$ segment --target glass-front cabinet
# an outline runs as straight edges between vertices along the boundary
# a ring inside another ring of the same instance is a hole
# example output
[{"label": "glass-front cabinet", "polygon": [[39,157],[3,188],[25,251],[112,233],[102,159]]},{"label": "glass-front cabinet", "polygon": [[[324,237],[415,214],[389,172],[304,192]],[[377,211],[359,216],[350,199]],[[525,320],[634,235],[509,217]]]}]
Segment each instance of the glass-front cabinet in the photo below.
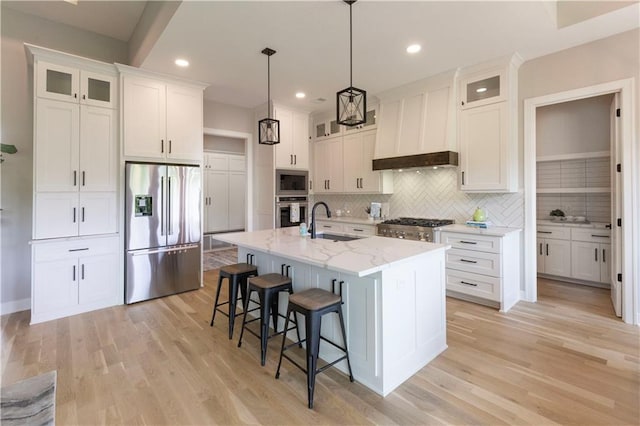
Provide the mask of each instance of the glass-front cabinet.
[{"label": "glass-front cabinet", "polygon": [[505,78],[505,73],[504,69],[501,69],[479,74],[475,74],[461,80],[460,91],[462,109],[471,108],[479,106],[503,101],[507,99],[507,90]]},{"label": "glass-front cabinet", "polygon": [[345,132],[352,132],[358,130],[368,130],[375,129],[377,125],[377,113],[378,107],[376,105],[371,108],[367,109],[365,116],[366,120],[363,124],[357,126],[349,127],[345,127]]},{"label": "glass-front cabinet", "polygon": [[38,76],[37,81],[37,95],[44,98],[110,108],[114,108],[115,82],[115,76],[102,74],[63,65],[39,61],[37,65]]},{"label": "glass-front cabinet", "polygon": [[337,135],[342,132],[342,126],[337,123],[337,119],[335,117],[332,119],[328,119],[316,122],[314,126],[314,139],[321,139]]}]

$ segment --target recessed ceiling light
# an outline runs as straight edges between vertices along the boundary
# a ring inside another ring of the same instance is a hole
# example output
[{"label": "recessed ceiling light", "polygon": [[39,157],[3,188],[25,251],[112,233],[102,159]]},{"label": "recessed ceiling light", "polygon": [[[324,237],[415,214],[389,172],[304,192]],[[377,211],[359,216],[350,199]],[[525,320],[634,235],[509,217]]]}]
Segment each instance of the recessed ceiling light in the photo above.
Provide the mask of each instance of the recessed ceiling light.
[{"label": "recessed ceiling light", "polygon": [[176,59],[175,62],[176,65],[181,67],[185,67],[189,66],[189,61],[188,61],[185,59],[178,58],[180,59]]},{"label": "recessed ceiling light", "polygon": [[487,88],[485,87],[481,87],[477,89],[476,90],[477,93],[482,93],[487,91]]},{"label": "recessed ceiling light", "polygon": [[73,5],[77,5],[78,4],[78,0],[64,0],[64,1]]},{"label": "recessed ceiling light", "polygon": [[413,54],[417,53],[421,50],[421,46],[418,44],[412,44],[406,48],[407,53]]},{"label": "recessed ceiling light", "polygon": [[298,92],[295,94],[296,98],[297,98],[301,99],[306,97],[306,94],[302,92]]},{"label": "recessed ceiling light", "polygon": [[436,170],[439,168],[437,166],[433,166],[433,169]]}]

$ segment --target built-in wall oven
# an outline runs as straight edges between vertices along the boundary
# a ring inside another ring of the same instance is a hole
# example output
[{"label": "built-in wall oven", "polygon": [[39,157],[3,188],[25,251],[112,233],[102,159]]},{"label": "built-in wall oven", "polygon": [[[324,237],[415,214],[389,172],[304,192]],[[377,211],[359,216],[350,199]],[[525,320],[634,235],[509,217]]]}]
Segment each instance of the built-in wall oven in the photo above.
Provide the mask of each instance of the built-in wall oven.
[{"label": "built-in wall oven", "polygon": [[306,197],[308,194],[308,188],[309,182],[308,175],[308,171],[304,170],[285,170],[280,169],[276,170],[275,191],[275,195],[280,197],[284,196],[291,197]]},{"label": "built-in wall oven", "polygon": [[275,211],[276,221],[276,228],[299,226],[302,222],[307,222],[308,212],[308,200],[306,196],[278,196],[276,199]]}]

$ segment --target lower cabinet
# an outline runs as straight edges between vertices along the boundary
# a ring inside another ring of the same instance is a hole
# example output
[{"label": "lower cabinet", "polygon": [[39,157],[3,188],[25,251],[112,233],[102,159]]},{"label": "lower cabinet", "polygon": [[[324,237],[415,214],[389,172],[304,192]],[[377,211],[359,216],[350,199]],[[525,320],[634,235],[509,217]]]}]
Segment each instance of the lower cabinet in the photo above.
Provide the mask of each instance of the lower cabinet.
[{"label": "lower cabinet", "polygon": [[[246,183],[245,160],[244,156],[220,154],[208,154],[207,161],[211,161],[212,165],[205,165],[204,171],[203,200],[204,233],[237,230],[242,230],[245,226],[245,205]],[[219,168],[216,160],[223,160]]]},{"label": "lower cabinet", "polygon": [[571,275],[573,278],[596,282],[611,283],[611,269],[610,265],[611,257],[611,245],[589,242],[575,241],[571,243],[571,251],[572,255],[571,264]]},{"label": "lower cabinet", "polygon": [[[451,232],[443,230],[441,234],[441,243],[452,246],[446,253],[446,283],[447,295],[498,307],[502,312],[506,312],[519,300],[520,264],[519,254],[520,240],[520,229],[500,234],[486,235],[482,231],[469,228],[466,232]],[[465,230],[459,227],[455,230]]]},{"label": "lower cabinet", "polygon": [[571,276],[571,271],[572,247],[571,241],[539,238],[537,240],[537,272],[553,275],[564,276]]},{"label": "lower cabinet", "polygon": [[122,303],[123,287],[119,272],[119,260],[118,251],[119,237],[114,235],[102,237],[69,239],[62,241],[38,241],[32,243],[32,281],[31,320],[32,324],[90,311]]},{"label": "lower cabinet", "polygon": [[355,223],[328,221],[316,221],[317,228],[317,232],[322,232],[334,234],[354,236],[361,236],[363,237],[376,235],[376,226],[374,225]]}]

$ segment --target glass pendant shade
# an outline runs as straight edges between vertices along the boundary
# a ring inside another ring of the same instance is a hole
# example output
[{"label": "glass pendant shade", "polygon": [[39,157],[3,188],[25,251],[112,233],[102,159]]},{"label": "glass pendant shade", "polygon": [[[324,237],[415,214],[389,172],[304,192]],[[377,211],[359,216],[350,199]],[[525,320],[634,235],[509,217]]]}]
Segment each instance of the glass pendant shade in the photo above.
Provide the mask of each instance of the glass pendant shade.
[{"label": "glass pendant shade", "polygon": [[280,143],[280,137],[279,120],[274,119],[270,118],[265,118],[260,120],[258,124],[259,136],[259,143],[267,145],[274,145]]},{"label": "glass pendant shade", "polygon": [[276,51],[267,47],[260,52],[264,54],[268,57],[268,90],[267,113],[267,117],[259,121],[258,126],[258,144],[273,145],[280,143],[280,135],[279,120],[271,118],[270,82],[270,57],[277,52]]},{"label": "glass pendant shade", "polygon": [[349,87],[337,93],[337,110],[338,124],[349,126],[355,126],[366,123],[366,91],[364,90],[353,87]]}]

